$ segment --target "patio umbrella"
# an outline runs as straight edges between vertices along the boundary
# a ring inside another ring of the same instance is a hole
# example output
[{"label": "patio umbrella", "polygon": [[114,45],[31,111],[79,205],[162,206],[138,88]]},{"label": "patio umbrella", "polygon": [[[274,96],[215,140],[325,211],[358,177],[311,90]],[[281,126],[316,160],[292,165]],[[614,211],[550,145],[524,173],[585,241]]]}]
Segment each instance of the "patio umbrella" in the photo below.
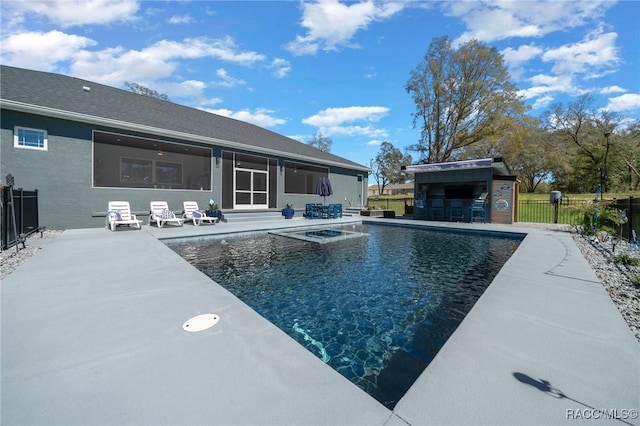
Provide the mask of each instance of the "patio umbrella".
[{"label": "patio umbrella", "polygon": [[333,192],[331,184],[329,179],[324,177],[319,177],[316,189],[316,194],[324,197],[324,204],[326,204],[326,196],[329,196],[333,194]]}]

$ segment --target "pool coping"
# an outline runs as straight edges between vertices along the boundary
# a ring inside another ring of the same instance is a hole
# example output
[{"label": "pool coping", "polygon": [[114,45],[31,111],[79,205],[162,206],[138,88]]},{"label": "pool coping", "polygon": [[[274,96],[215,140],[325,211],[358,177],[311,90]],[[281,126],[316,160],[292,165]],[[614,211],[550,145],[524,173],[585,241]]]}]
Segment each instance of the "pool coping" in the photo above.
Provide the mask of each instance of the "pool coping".
[{"label": "pool coping", "polygon": [[[568,233],[507,225],[440,223],[356,217],[330,221],[299,219],[236,224],[155,228],[144,226],[142,231],[91,229],[65,231],[2,281],[2,424],[348,424],[387,425],[450,424],[546,424],[571,423],[578,410],[628,410],[640,408],[640,346]],[[392,412],[388,410],[164,246],[163,239],[223,237],[228,234],[363,221],[477,231],[523,233],[527,236],[453,335]],[[186,333],[180,328],[189,317],[210,312],[220,315],[219,324],[199,333]]]}]

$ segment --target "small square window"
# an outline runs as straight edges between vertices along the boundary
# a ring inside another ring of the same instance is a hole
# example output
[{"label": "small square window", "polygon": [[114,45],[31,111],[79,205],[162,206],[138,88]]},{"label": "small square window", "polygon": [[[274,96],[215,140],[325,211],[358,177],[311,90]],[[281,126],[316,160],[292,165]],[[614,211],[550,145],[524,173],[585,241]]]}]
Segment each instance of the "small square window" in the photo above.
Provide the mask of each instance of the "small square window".
[{"label": "small square window", "polygon": [[20,148],[44,150],[48,150],[48,145],[47,132],[43,130],[20,127],[16,127],[14,130],[14,147]]}]

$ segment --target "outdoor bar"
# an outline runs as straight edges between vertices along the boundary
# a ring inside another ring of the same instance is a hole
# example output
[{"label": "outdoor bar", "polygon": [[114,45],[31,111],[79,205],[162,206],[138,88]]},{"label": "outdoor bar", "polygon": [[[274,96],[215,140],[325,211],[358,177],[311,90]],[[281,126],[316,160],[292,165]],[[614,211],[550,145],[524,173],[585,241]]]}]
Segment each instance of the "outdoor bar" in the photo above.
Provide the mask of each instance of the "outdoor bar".
[{"label": "outdoor bar", "polygon": [[414,191],[415,206],[413,214],[415,219],[422,220],[461,222],[474,222],[512,224],[517,216],[517,199],[519,182],[516,176],[510,175],[501,158],[487,158],[471,160],[405,166],[404,171],[415,176]]}]

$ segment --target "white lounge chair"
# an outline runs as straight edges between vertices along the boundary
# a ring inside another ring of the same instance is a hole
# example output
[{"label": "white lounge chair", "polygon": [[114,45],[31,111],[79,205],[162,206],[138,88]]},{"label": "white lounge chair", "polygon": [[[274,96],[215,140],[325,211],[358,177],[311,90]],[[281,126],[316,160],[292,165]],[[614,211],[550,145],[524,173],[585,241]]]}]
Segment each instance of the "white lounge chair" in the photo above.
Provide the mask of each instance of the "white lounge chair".
[{"label": "white lounge chair", "polygon": [[193,201],[183,201],[184,212],[183,217],[186,221],[192,221],[195,226],[199,226],[203,222],[214,224],[219,220],[219,217],[208,217],[203,210],[200,210],[197,202]]},{"label": "white lounge chair", "polygon": [[155,222],[160,229],[167,223],[179,226],[183,226],[184,220],[183,218],[176,217],[175,213],[168,208],[168,203],[164,201],[151,201],[150,206],[149,225]]},{"label": "white lounge chair", "polygon": [[132,225],[140,229],[142,221],[137,219],[135,215],[131,213],[130,205],[128,201],[110,201],[108,204],[108,210],[106,218],[106,227],[110,228],[111,231],[114,231],[118,225]]}]

